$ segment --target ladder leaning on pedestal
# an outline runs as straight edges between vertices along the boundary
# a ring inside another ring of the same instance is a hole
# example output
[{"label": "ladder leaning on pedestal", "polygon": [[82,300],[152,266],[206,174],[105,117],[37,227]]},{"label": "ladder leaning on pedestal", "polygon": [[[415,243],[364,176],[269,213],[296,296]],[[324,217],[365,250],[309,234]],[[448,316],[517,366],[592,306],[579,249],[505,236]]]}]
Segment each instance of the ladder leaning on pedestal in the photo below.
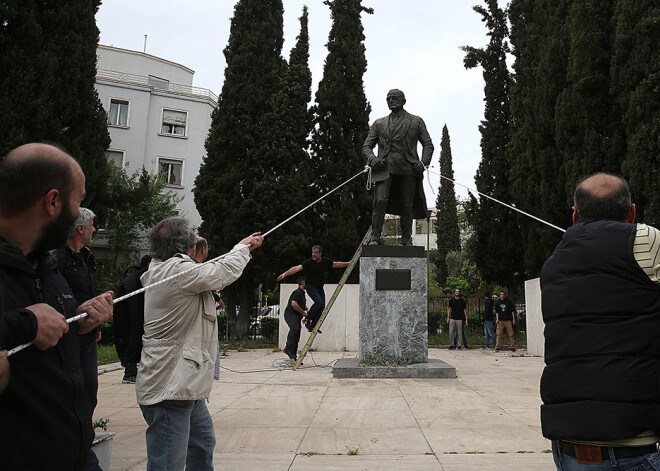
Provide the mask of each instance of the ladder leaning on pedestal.
[{"label": "ladder leaning on pedestal", "polygon": [[328,313],[333,306],[339,294],[351,273],[361,254],[363,246],[369,239],[373,229],[370,227],[345,270],[332,296],[328,302],[322,313],[305,345],[301,351],[292,369],[295,370],[301,365],[315,338]]}]

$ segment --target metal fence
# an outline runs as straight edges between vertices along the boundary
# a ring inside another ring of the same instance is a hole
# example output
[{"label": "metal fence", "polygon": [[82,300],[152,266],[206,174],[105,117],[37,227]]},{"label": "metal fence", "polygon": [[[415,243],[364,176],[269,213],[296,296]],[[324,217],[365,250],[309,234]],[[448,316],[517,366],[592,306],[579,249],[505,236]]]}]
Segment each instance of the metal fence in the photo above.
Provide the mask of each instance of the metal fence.
[{"label": "metal fence", "polygon": [[[254,340],[262,340],[265,342],[277,342],[280,310],[278,305],[270,306],[255,306],[250,311],[248,338]],[[230,330],[229,317],[227,314],[227,308],[218,311],[218,334],[221,341],[228,341],[231,334]],[[239,306],[234,306],[236,316],[239,310]]]},{"label": "metal fence", "polygon": [[[436,296],[429,296],[428,301],[429,333],[435,334],[446,325],[446,321],[449,305],[449,301],[453,296],[444,297]],[[484,301],[486,300],[482,297],[465,297],[468,313],[468,330],[479,330],[483,329],[481,322],[483,321]],[[518,330],[522,331],[526,331],[526,306],[523,301],[522,303],[515,303],[515,307],[518,321],[517,326]]]}]

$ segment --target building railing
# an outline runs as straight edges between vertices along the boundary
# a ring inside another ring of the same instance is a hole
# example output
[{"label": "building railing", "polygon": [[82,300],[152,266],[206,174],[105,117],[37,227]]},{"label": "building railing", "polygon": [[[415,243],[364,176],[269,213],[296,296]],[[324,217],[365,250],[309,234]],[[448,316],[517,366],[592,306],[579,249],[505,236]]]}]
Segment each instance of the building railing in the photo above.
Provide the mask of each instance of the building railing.
[{"label": "building railing", "polygon": [[156,87],[149,83],[149,77],[130,73],[104,69],[98,69],[96,77],[109,80],[148,86],[155,90],[162,90],[182,95],[197,96],[205,97],[211,99],[217,106],[218,96],[208,89],[181,84],[172,83],[168,83],[166,88],[162,88]]}]

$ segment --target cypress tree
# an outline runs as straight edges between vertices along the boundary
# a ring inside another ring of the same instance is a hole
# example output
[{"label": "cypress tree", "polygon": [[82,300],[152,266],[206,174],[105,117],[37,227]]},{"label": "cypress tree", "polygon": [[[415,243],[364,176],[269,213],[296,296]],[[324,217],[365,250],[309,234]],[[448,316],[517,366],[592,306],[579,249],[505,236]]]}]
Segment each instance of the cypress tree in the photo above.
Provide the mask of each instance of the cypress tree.
[{"label": "cypress tree", "polygon": [[63,146],[79,161],[86,176],[87,195],[84,205],[103,215],[107,202],[104,197],[109,168],[105,153],[110,143],[107,127],[107,118],[94,87],[96,71],[96,50],[100,36],[94,18],[101,1],[72,0],[67,2],[23,0],[8,0],[0,4],[0,109],[3,120],[4,135],[0,142],[0,155],[4,155],[14,147],[33,141],[51,141]]},{"label": "cypress tree", "polygon": [[[556,102],[566,84],[569,42],[567,27],[567,18],[572,0],[513,0],[510,5],[509,16],[511,27],[510,41],[513,47],[515,79],[511,91],[511,116],[510,140],[506,155],[511,164],[511,200],[520,208],[560,227],[567,227],[570,223],[570,206],[566,190],[563,158],[557,147],[555,136],[556,121],[555,114]],[[541,268],[561,238],[560,232],[520,214],[518,218],[525,261],[525,269],[529,276],[538,276]]]},{"label": "cypress tree", "polygon": [[660,76],[660,9],[654,0],[619,0],[615,11],[616,33],[612,63],[612,83],[613,95],[617,97],[622,111],[622,119],[626,134],[628,147],[622,168],[624,175],[629,181],[632,193],[637,209],[637,220],[660,228],[660,138]]},{"label": "cypress tree", "polygon": [[[360,0],[325,0],[325,4],[329,6],[333,21],[327,45],[328,51],[324,67],[324,72],[315,97],[316,104],[312,108],[314,128],[311,146],[316,189],[320,195],[334,188],[359,172],[366,165],[361,150],[368,131],[370,107],[364,94],[363,77],[367,65],[361,16],[363,12],[372,13],[371,9],[363,7]],[[365,179],[357,179],[315,206],[315,240],[327,248],[326,252],[336,259],[345,260],[350,258],[370,225],[371,198],[364,188]]]},{"label": "cypress tree", "polygon": [[[264,220],[263,208],[273,203],[273,198],[265,199],[262,191],[264,178],[271,175],[274,164],[271,160],[274,153],[265,153],[273,143],[272,132],[274,125],[267,120],[272,118],[273,95],[280,85],[280,76],[286,70],[281,54],[283,42],[283,9],[281,0],[241,0],[236,4],[231,24],[229,42],[224,51],[226,61],[225,78],[218,106],[212,115],[212,123],[206,143],[207,156],[203,160],[194,188],[195,203],[203,221],[199,231],[207,238],[212,248],[211,256],[230,250],[237,241],[258,230],[265,231],[270,220]],[[257,249],[252,260],[230,294],[230,305],[240,302],[240,309],[235,335],[246,335],[249,325],[249,312],[254,303],[255,289],[259,279],[269,275],[259,268],[265,263],[263,250]]]},{"label": "cypress tree", "polygon": [[621,114],[618,104],[610,93],[610,63],[612,51],[613,33],[612,19],[615,0],[604,0],[597,2],[590,0],[574,0],[569,13],[569,23],[570,45],[566,87],[558,98],[556,110],[557,117],[555,138],[563,159],[566,176],[566,194],[571,196],[577,183],[581,178],[597,171],[620,173],[625,149],[625,139],[621,123]]},{"label": "cypress tree", "polygon": [[[510,114],[509,95],[511,77],[506,64],[507,42],[508,30],[505,11],[499,8],[496,0],[487,0],[487,8],[480,6],[473,7],[474,11],[480,14],[488,29],[489,43],[485,50],[467,46],[462,48],[466,53],[464,63],[466,68],[482,67],[485,84],[485,118],[480,125],[482,157],[475,178],[477,189],[481,192],[506,203],[511,201],[509,178],[510,165],[506,156],[506,150],[509,139]],[[512,286],[514,282],[514,274],[519,271],[518,254],[519,236],[516,219],[511,210],[489,199],[482,197],[473,212],[474,231],[476,236],[475,251],[476,263],[483,277],[488,281],[497,282]]]},{"label": "cypress tree", "polygon": [[[458,222],[457,201],[453,182],[441,178],[436,201],[436,232],[438,256],[435,260],[437,272],[437,280],[440,286],[444,286],[448,275],[446,256],[448,252],[461,250],[460,233]],[[442,131],[440,159],[440,174],[453,180],[454,176],[450,139],[446,124]]]}]

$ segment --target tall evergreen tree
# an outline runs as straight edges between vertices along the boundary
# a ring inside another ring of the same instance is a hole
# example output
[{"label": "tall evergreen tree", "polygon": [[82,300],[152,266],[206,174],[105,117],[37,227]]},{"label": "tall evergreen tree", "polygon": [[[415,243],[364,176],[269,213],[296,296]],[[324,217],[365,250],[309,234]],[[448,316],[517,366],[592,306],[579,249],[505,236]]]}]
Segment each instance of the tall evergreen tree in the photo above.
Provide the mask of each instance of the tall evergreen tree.
[{"label": "tall evergreen tree", "polygon": [[[281,0],[241,0],[236,4],[231,24],[229,43],[224,51],[226,61],[225,78],[218,106],[212,115],[211,127],[206,143],[207,155],[203,161],[194,188],[195,203],[203,221],[199,231],[208,239],[212,249],[212,256],[230,249],[238,240],[260,229],[265,231],[270,220],[265,218],[264,208],[274,203],[273,198],[265,199],[262,193],[264,179],[272,177],[274,153],[270,152],[274,138],[272,132],[275,126],[267,121],[273,117],[273,94],[277,92],[285,66],[281,54],[283,42],[283,9]],[[230,304],[241,303],[235,334],[241,336],[247,334],[250,308],[254,307],[256,286],[259,280],[268,275],[262,265],[268,263],[262,250],[256,250],[252,261],[236,283],[229,299]]]},{"label": "tall evergreen tree", "polygon": [[[461,250],[460,233],[458,222],[457,201],[453,182],[441,178],[436,203],[437,212],[435,221],[437,242],[438,256],[435,260],[437,271],[437,279],[440,286],[444,286],[448,275],[446,259],[447,253],[451,251],[457,251]],[[454,176],[450,138],[446,124],[442,131],[440,159],[440,174],[453,180]]]},{"label": "tall evergreen tree", "polygon": [[[563,161],[555,140],[556,117],[555,112],[556,101],[565,87],[569,48],[567,18],[572,0],[512,0],[509,10],[511,29],[510,39],[513,47],[515,79],[511,91],[511,111],[512,117],[507,157],[511,164],[511,200],[520,208],[560,227],[567,227],[570,222],[570,206],[567,199]],[[518,219],[525,258],[525,269],[529,276],[538,276],[542,265],[554,249],[561,237],[561,232],[519,214]]]},{"label": "tall evergreen tree", "polygon": [[621,122],[621,113],[617,102],[610,94],[610,62],[612,53],[613,31],[612,19],[615,0],[604,0],[597,2],[590,0],[574,0],[569,13],[569,23],[570,45],[566,87],[558,98],[556,110],[557,117],[555,138],[563,159],[566,176],[566,194],[571,195],[577,183],[581,178],[597,171],[620,173],[625,149],[625,139]]},{"label": "tall evergreen tree", "polygon": [[622,119],[626,133],[628,146],[623,167],[624,176],[629,180],[633,197],[637,207],[637,220],[658,227],[660,226],[660,138],[660,68],[660,9],[656,0],[619,0],[615,11],[616,33],[612,63],[612,93],[617,97],[623,114]]},{"label": "tall evergreen tree", "polygon": [[0,113],[3,117],[4,134],[0,142],[0,155],[4,155],[15,146],[35,141],[51,141],[63,146],[79,161],[86,176],[87,197],[84,204],[100,213],[104,212],[104,195],[109,168],[105,153],[110,143],[107,127],[107,118],[94,87],[96,71],[96,50],[100,36],[94,19],[101,0],[74,0],[66,2],[51,0],[40,1],[28,0],[8,0],[0,3]]},{"label": "tall evergreen tree", "polygon": [[[466,68],[482,67],[485,84],[485,118],[479,127],[482,137],[481,141],[482,157],[475,178],[477,189],[483,193],[504,202],[512,201],[509,180],[510,164],[505,153],[509,139],[510,112],[509,93],[511,78],[506,62],[506,54],[509,50],[507,40],[508,32],[506,12],[498,7],[497,0],[486,0],[487,7],[473,6],[474,11],[480,14],[488,29],[489,43],[485,49],[470,47],[462,47],[466,54],[464,61]],[[475,211],[473,220],[476,237],[476,264],[485,280],[513,286],[514,276],[519,270],[519,233],[515,216],[509,209],[482,196]]]},{"label": "tall evergreen tree", "polygon": [[[325,61],[323,77],[319,85],[312,110],[314,122],[311,147],[316,188],[319,194],[324,194],[358,173],[366,165],[361,150],[368,131],[370,107],[364,94],[363,77],[367,67],[361,14],[374,12],[362,6],[361,0],[325,0],[325,4],[329,6],[333,21],[327,45],[328,55]],[[316,224],[316,240],[327,248],[327,252],[337,259],[349,259],[370,225],[371,198],[364,188],[365,179],[347,185],[315,207]]]}]

